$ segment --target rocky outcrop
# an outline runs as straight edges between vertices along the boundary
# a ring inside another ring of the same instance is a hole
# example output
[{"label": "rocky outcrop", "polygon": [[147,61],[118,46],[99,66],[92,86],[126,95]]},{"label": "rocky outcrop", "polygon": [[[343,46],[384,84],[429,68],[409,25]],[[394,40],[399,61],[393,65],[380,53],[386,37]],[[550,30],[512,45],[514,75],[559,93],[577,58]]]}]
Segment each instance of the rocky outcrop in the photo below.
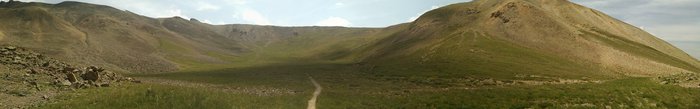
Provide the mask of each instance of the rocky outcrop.
[{"label": "rocky outcrop", "polygon": [[695,73],[682,73],[674,75],[657,77],[656,80],[659,81],[660,84],[669,85],[675,85],[683,87],[694,88],[700,88],[700,75]]},{"label": "rocky outcrop", "polygon": [[77,89],[116,86],[126,82],[121,81],[135,81],[131,79],[123,77],[113,72],[97,66],[92,66],[84,67],[79,65],[66,63],[46,56],[20,47],[5,45],[0,45],[0,99],[0,108],[4,109],[15,108],[26,108],[35,107],[40,104],[54,102],[61,99],[54,99],[54,97],[65,93],[69,93]]},{"label": "rocky outcrop", "polygon": [[9,68],[9,70],[24,71],[24,76],[17,77],[13,77],[8,74],[5,79],[8,80],[23,80],[27,83],[36,83],[39,81],[50,81],[52,86],[59,87],[70,86],[70,88],[84,88],[108,86],[113,83],[127,80],[127,79],[115,73],[96,66],[81,67],[65,63],[45,56],[25,49],[12,46],[3,46],[0,50],[0,64],[1,64]]}]

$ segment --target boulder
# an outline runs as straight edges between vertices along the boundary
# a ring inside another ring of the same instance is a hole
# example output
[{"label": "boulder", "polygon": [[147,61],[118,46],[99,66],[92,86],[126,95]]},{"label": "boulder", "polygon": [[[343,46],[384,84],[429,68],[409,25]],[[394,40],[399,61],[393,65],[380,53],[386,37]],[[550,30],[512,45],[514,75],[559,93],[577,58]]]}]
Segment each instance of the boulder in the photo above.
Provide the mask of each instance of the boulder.
[{"label": "boulder", "polygon": [[37,74],[38,72],[34,69],[29,69],[28,68],[27,73],[32,74]]},{"label": "boulder", "polygon": [[72,83],[74,83],[78,81],[78,79],[74,73],[68,73],[66,74],[67,78],[66,79]]},{"label": "boulder", "polygon": [[115,82],[120,82],[122,78],[121,76],[96,66],[82,67],[77,67],[34,52],[29,50],[14,46],[0,46],[0,64],[8,66],[12,70],[20,71],[16,75],[18,79],[9,79],[10,75],[2,76],[8,80],[22,83],[27,89],[36,88],[36,90],[42,90],[43,86],[39,85],[38,82],[43,82],[47,84],[53,84],[49,86],[55,87],[68,86],[63,88],[70,88],[72,89],[77,88],[100,87],[108,87]]},{"label": "boulder", "polygon": [[89,71],[101,72],[105,70],[104,69],[99,67],[94,66],[90,66],[90,67],[85,68]]},{"label": "boulder", "polygon": [[50,63],[48,62],[43,62],[42,65],[42,67],[49,67]]},{"label": "boulder", "polygon": [[82,78],[85,80],[94,81],[98,81],[100,78],[99,72],[96,70],[92,69],[88,69],[86,73],[87,74],[82,75]]},{"label": "boulder", "polygon": [[480,84],[485,85],[497,85],[497,82],[493,79],[487,79],[480,82],[482,83]]},{"label": "boulder", "polygon": [[16,50],[17,48],[18,47],[11,46],[7,46],[5,49],[12,51]]},{"label": "boulder", "polygon": [[65,86],[71,86],[72,84],[70,81],[66,80],[60,80],[58,84],[58,85]]}]

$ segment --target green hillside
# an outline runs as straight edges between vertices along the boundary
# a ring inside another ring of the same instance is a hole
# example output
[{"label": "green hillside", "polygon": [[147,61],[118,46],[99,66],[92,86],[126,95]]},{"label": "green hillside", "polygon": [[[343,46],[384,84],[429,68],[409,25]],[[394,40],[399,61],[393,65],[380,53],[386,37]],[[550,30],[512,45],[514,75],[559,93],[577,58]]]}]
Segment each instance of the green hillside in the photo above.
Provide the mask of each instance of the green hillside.
[{"label": "green hillside", "polygon": [[[61,81],[38,83],[30,81],[25,74],[36,71],[16,68],[7,63],[0,64],[0,75],[6,75],[0,82],[0,98],[42,101],[34,104],[0,99],[0,108],[66,108],[77,109],[108,108],[179,109],[202,108],[301,108],[313,105],[321,109],[374,108],[699,108],[700,94],[700,62],[674,46],[642,30],[595,10],[564,0],[475,0],[471,2],[454,4],[429,11],[413,22],[378,28],[321,27],[317,26],[293,27],[248,25],[241,24],[213,25],[179,17],[165,18],[150,18],[107,6],[69,1],[55,4],[17,2],[0,6],[0,15],[13,15],[0,17],[0,44],[13,45],[35,51],[68,63],[82,66],[97,65],[127,76],[112,85],[81,88],[57,86]],[[3,55],[3,63],[17,58]],[[61,74],[72,75],[73,72],[61,70]],[[308,102],[311,98],[318,98],[316,102]]]}]

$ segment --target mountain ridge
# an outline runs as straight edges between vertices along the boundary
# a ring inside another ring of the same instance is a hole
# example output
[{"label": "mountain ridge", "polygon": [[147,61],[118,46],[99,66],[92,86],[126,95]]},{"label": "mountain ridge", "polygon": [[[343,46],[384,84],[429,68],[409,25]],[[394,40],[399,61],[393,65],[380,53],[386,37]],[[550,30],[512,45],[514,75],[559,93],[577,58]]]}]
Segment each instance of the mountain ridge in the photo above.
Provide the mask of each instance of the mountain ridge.
[{"label": "mountain ridge", "polygon": [[[563,0],[548,1],[544,0],[478,0],[473,2],[455,4],[436,9],[428,12],[412,23],[410,29],[388,38],[394,40],[387,40],[378,45],[382,48],[375,51],[388,51],[368,60],[376,60],[385,61],[392,60],[387,58],[395,58],[403,61],[397,63],[421,63],[415,60],[431,60],[430,56],[435,54],[448,53],[441,56],[436,56],[432,58],[446,57],[456,50],[467,48],[463,53],[478,53],[478,45],[472,45],[477,48],[472,48],[462,45],[455,45],[454,42],[444,43],[455,39],[450,37],[473,37],[475,42],[478,37],[484,36],[514,44],[516,48],[522,46],[534,52],[547,54],[572,62],[565,62],[572,64],[577,63],[586,66],[593,66],[592,69],[603,69],[603,72],[632,76],[649,76],[674,74],[684,72],[698,72],[698,61],[679,49],[635,27],[594,10]],[[470,68],[459,68],[455,66],[455,71],[470,70],[478,72],[521,73],[529,68],[510,71],[500,71],[498,67],[490,69]],[[489,67],[489,64],[470,64],[468,60],[475,60],[466,55],[465,59],[461,66],[474,66]],[[532,60],[516,63],[506,64],[512,66],[527,66],[535,61],[549,61],[547,60]],[[478,60],[503,64],[508,63],[482,57]],[[448,46],[457,46],[457,48],[452,47],[452,51],[438,51],[434,50]],[[424,54],[418,59],[401,60],[411,58],[410,54]],[[557,68],[556,65],[545,65],[546,67],[535,67],[540,69]],[[442,59],[441,61],[460,63],[459,61]],[[434,69],[441,73],[445,68],[439,67]],[[571,72],[574,69],[563,70],[559,73]],[[609,22],[605,24],[595,24],[590,22]],[[572,72],[585,72],[584,68]],[[491,51],[498,54],[505,51]],[[454,59],[465,58],[459,56],[451,58]],[[551,57],[549,56],[541,55],[535,57]],[[487,48],[486,50],[494,50],[497,48]],[[535,72],[545,72],[536,70],[529,70]],[[526,59],[510,59],[509,61]],[[433,66],[449,66],[440,64]],[[516,56],[514,55],[501,58],[506,58]],[[422,68],[431,68],[429,65]],[[605,30],[599,28],[614,29]],[[385,62],[374,62],[380,64]]]},{"label": "mountain ridge", "polygon": [[[449,45],[464,47],[462,43],[471,44],[466,51],[474,53],[495,48],[479,48],[478,39],[491,40],[495,44],[522,49],[536,57],[549,57],[598,69],[630,75],[645,76],[663,74],[674,74],[670,72],[697,72],[700,64],[697,60],[669,44],[635,27],[594,10],[565,0],[477,0],[471,2],[455,4],[429,11],[413,22],[386,28],[319,27],[315,26],[299,27],[261,26],[240,24],[212,25],[178,17],[166,18],[150,18],[107,6],[68,1],[53,5],[40,3],[16,3],[4,6],[0,12],[18,16],[5,16],[3,21],[15,22],[0,28],[3,38],[2,43],[20,45],[44,53],[56,55],[59,59],[74,60],[79,63],[90,64],[101,64],[127,72],[169,72],[209,65],[221,64],[226,65],[244,62],[298,60],[337,61],[356,63],[385,64],[373,60],[385,60],[389,58],[407,58],[400,61],[415,61],[403,56],[414,54],[421,54],[421,60],[427,61],[432,59],[431,55],[443,53],[433,50],[425,50],[425,48],[437,49]],[[457,46],[451,41],[456,38],[464,39]],[[464,42],[469,36],[474,39],[472,43]],[[31,31],[21,30],[17,28],[35,28]],[[452,55],[456,58],[463,58],[458,55]],[[46,43],[36,45],[42,41]],[[44,40],[54,38],[57,40]]]},{"label": "mountain ridge", "polygon": [[[564,0],[476,0],[469,2],[454,4],[428,11],[413,22],[398,24],[383,28],[320,27],[316,26],[298,27],[264,26],[240,24],[212,25],[181,17],[151,18],[107,6],[76,2],[67,2],[55,4],[13,2],[0,4],[0,41],[2,58],[0,66],[0,99],[0,108],[215,108],[228,107],[251,108],[290,108],[294,107],[345,108],[613,108],[692,108],[700,106],[695,102],[700,100],[700,62],[668,43],[640,29],[595,10]],[[310,98],[318,97],[318,102],[307,102]]]}]

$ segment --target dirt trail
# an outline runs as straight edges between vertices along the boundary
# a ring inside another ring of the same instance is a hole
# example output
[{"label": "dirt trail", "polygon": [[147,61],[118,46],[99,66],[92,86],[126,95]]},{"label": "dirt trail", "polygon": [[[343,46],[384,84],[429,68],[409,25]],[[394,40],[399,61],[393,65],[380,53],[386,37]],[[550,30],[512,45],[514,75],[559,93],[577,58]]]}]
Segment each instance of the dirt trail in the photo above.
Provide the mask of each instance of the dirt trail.
[{"label": "dirt trail", "polygon": [[322,89],[321,85],[316,82],[310,75],[309,78],[314,85],[315,86],[315,90],[312,97],[308,102],[308,104],[307,109],[316,109],[316,104],[317,98],[320,94],[322,90]]}]

